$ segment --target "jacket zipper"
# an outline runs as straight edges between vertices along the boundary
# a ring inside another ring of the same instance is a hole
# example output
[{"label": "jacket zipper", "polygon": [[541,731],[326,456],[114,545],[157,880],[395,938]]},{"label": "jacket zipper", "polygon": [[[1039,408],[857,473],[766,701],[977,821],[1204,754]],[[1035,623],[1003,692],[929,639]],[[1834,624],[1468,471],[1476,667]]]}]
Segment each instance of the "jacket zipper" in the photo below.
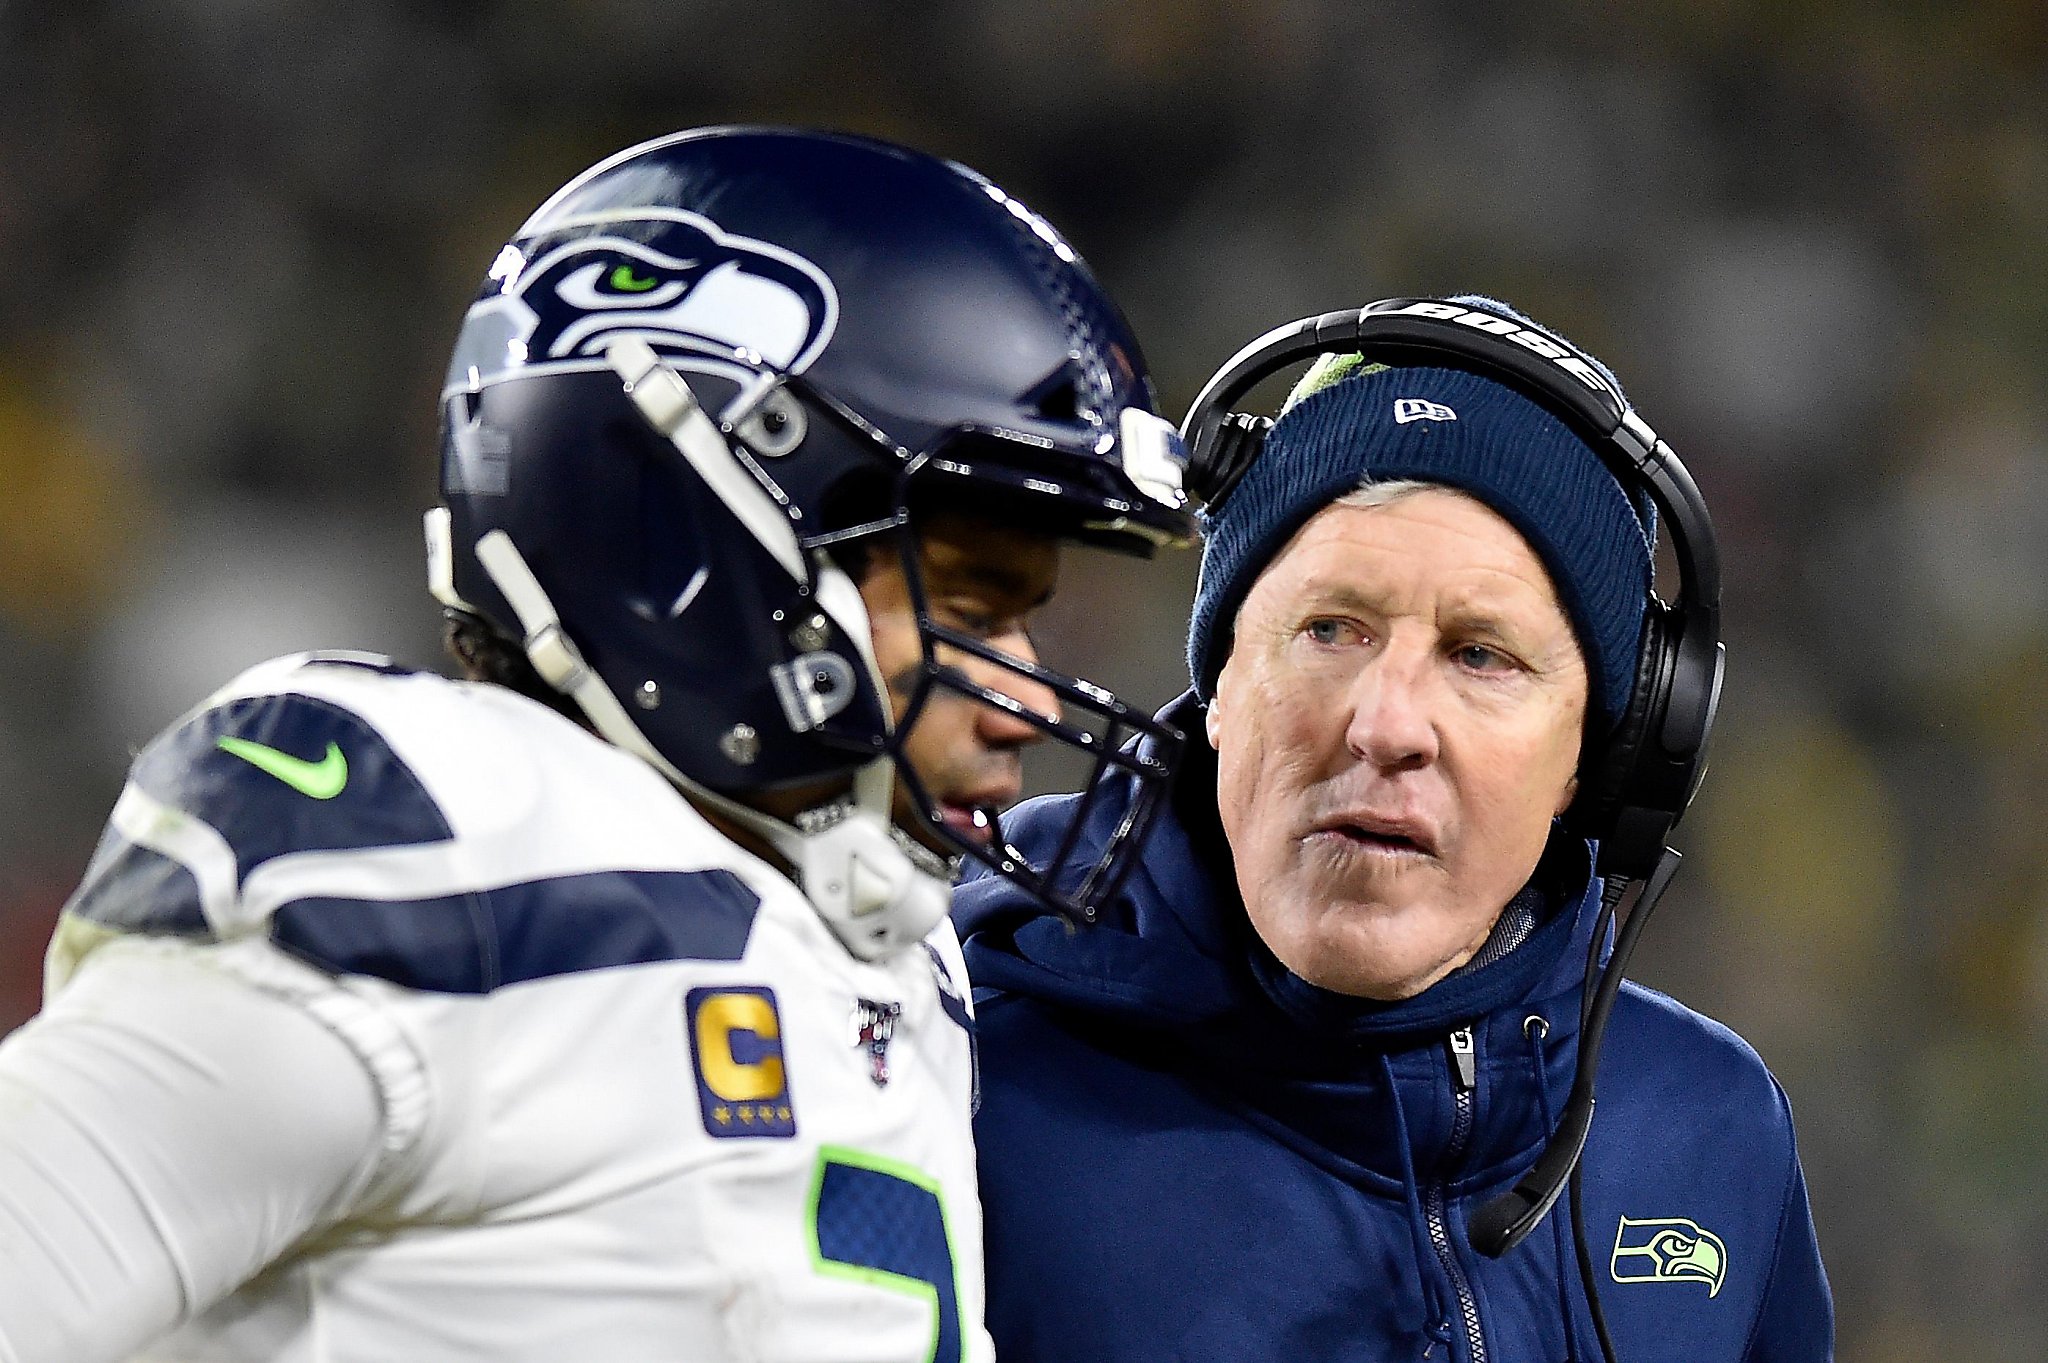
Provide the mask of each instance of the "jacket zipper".
[{"label": "jacket zipper", "polygon": [[1431,1244],[1454,1287],[1466,1334],[1470,1363],[1486,1363],[1487,1353],[1474,1293],[1454,1251],[1446,1215],[1448,1176],[1462,1158],[1473,1133],[1476,1098],[1476,1043],[1470,1026],[1452,1031],[1447,1039],[1454,1096],[1453,1124],[1443,1164],[1444,1174],[1429,1184],[1425,1196],[1425,1216]]}]

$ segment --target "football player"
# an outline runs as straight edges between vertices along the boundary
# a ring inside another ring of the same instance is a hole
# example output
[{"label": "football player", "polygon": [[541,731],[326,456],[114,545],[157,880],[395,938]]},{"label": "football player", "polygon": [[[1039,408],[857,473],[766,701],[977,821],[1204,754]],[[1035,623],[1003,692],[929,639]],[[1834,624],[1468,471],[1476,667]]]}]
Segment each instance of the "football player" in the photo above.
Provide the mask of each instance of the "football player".
[{"label": "football player", "polygon": [[1129,820],[1111,857],[1034,874],[1006,841],[996,809],[1019,794],[1021,748],[1044,737],[1163,788],[1165,765],[1121,740],[1156,727],[1108,693],[1040,665],[1024,626],[1053,588],[1059,543],[1076,538],[1142,552],[1189,536],[1178,449],[1124,322],[1069,246],[1046,222],[972,171],[880,142],[786,130],[712,129],[656,140],[598,164],[548,199],[500,252],[463,324],[443,391],[442,504],[427,515],[429,575],[466,682],[359,655],[294,655],[249,670],[143,751],[49,950],[45,1011],[0,1047],[0,1361],[94,1363],[126,1358],[328,1363],[600,1360],[985,1361],[969,1000],[946,905],[958,858],[972,856],[1080,917],[1107,897],[1144,821]]}]

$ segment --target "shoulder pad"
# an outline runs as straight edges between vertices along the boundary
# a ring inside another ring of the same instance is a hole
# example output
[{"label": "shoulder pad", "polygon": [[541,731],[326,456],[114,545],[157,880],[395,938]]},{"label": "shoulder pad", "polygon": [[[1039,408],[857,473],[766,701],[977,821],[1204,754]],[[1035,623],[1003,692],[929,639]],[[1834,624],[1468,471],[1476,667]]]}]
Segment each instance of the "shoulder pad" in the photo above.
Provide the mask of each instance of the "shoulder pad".
[{"label": "shoulder pad", "polygon": [[444,841],[452,835],[447,819],[418,778],[371,725],[348,709],[316,697],[291,693],[240,696],[217,703],[158,738],[139,755],[107,831],[67,911],[119,928],[197,934],[209,930],[208,900],[231,898],[255,867],[287,853],[406,846]]},{"label": "shoulder pad", "polygon": [[[566,729],[529,729],[523,709],[371,656],[301,655],[255,668],[142,752],[68,913],[117,930],[208,938],[260,933],[294,956],[335,974],[361,974],[436,993],[484,993],[523,980],[665,960],[740,960],[753,934],[761,896],[716,857],[722,844],[693,846],[686,823],[651,826],[607,846],[614,824],[583,806],[636,798],[617,779],[660,780],[635,761],[618,771],[615,752]],[[518,769],[539,760],[564,784],[553,804],[500,820],[500,808],[527,809]],[[419,773],[398,749],[427,764]]]},{"label": "shoulder pad", "polygon": [[149,745],[133,766],[130,780],[154,798],[212,826],[230,845],[242,878],[265,861],[288,852],[356,849],[436,842],[452,837],[450,826],[425,786],[376,729],[354,712],[323,699],[297,693],[247,696],[222,702]]},{"label": "shoulder pad", "polygon": [[101,846],[66,912],[118,931],[215,939],[259,934],[323,971],[377,977],[414,990],[483,994],[507,984],[594,969],[657,961],[742,959],[759,912],[760,896],[727,862],[731,847],[697,819],[659,812],[675,795],[652,770],[528,703],[366,657],[303,655],[254,668],[148,747],[136,761]]}]

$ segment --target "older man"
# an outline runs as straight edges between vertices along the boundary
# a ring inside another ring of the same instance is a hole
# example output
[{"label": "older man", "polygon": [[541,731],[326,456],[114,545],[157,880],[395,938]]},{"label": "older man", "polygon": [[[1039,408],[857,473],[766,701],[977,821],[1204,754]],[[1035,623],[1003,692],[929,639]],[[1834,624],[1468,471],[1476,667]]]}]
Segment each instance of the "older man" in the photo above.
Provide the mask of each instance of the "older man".
[{"label": "older man", "polygon": [[[1808,1363],[1831,1356],[1833,1317],[1784,1096],[1755,1053],[1727,1029],[1652,991],[1626,985],[1615,1008],[1583,1174],[1583,1240],[1560,1205],[1528,1239],[1494,1259],[1470,1248],[1477,1211],[1529,1170],[1568,1101],[1602,896],[1590,845],[1558,821],[1579,792],[1582,749],[1604,743],[1629,708],[1651,578],[1652,521],[1585,440],[1523,392],[1469,369],[1331,357],[1299,385],[1237,490],[1212,516],[1189,642],[1194,689],[1166,712],[1213,751],[1183,767],[1172,805],[1112,912],[1085,930],[1036,912],[1003,880],[980,880],[960,892],[970,972],[982,989],[980,1163],[988,1242],[991,1333],[1008,1363],[1137,1360],[1591,1360]],[[1020,810],[1013,830],[1026,853],[1052,854],[1058,800]],[[1127,812],[1113,803],[1093,811],[1092,827],[1113,830]]]}]

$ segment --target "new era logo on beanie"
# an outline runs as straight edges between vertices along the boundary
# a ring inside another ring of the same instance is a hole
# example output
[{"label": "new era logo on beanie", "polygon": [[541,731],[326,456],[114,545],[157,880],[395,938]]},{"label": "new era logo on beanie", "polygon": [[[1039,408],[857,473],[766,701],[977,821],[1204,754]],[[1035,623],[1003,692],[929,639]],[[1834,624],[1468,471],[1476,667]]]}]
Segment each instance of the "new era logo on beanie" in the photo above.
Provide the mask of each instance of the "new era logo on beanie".
[{"label": "new era logo on beanie", "polygon": [[1457,413],[1449,407],[1424,399],[1408,397],[1396,399],[1394,406],[1394,419],[1397,424],[1405,424],[1416,421],[1433,420],[1445,421],[1457,419]]},{"label": "new era logo on beanie", "polygon": [[[1643,613],[1651,584],[1651,534],[1621,484],[1588,446],[1548,411],[1506,386],[1460,369],[1366,365],[1355,355],[1320,360],[1297,388],[1241,483],[1215,516],[1204,519],[1205,548],[1189,640],[1189,664],[1198,693],[1209,697],[1228,654],[1237,611],[1257,577],[1300,527],[1329,503],[1365,481],[1413,480],[1441,485],[1471,494],[1513,525],[1544,563],[1586,657],[1589,679],[1589,731],[1604,734],[1625,710],[1633,682]],[[1474,299],[1502,313],[1505,305]]]}]

